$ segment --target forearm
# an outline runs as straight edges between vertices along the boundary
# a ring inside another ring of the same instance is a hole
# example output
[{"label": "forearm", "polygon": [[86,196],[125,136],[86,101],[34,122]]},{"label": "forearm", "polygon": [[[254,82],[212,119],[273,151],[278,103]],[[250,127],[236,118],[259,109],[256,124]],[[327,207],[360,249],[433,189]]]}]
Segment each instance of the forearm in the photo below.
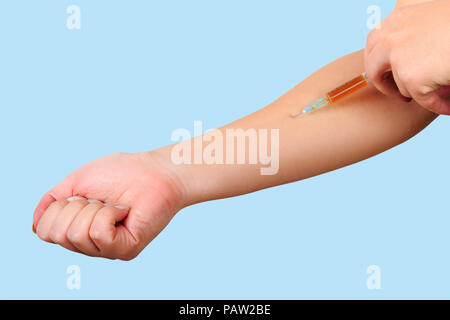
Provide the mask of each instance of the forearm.
[{"label": "forearm", "polygon": [[[219,129],[225,138],[227,129],[267,129],[269,138],[271,129],[279,129],[279,171],[273,175],[261,175],[261,164],[189,164],[168,164],[177,177],[181,177],[183,188],[187,194],[187,204],[233,196],[303,179],[340,168],[373,156],[401,143],[410,138],[427,126],[437,116],[413,103],[405,103],[386,97],[371,87],[366,88],[341,102],[334,104],[307,116],[291,119],[290,114],[309,104],[325,94],[328,90],[337,86],[363,72],[363,58],[361,51],[341,58],[320,70],[276,101],[259,111]],[[157,151],[160,156],[169,161],[174,146],[169,146]],[[204,139],[200,136],[193,139],[191,146],[194,148],[194,139]],[[209,143],[203,142],[204,149]],[[227,146],[223,146],[226,153]]]}]

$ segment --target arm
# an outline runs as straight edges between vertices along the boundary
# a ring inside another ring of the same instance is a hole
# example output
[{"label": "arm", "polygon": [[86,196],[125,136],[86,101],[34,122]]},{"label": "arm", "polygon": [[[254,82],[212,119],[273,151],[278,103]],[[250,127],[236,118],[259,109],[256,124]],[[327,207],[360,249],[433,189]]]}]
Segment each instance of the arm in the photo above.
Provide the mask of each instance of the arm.
[{"label": "arm", "polygon": [[435,1],[437,0],[397,0],[396,4],[396,8],[403,7],[405,6],[417,4],[429,2]]},{"label": "arm", "polygon": [[[187,194],[188,204],[192,203],[242,194],[269,187],[303,179],[349,165],[375,155],[403,142],[413,136],[427,126],[437,116],[415,104],[409,104],[384,96],[371,87],[366,88],[342,101],[308,115],[293,119],[289,115],[323,96],[326,92],[363,72],[363,55],[361,51],[341,58],[320,70],[266,108],[228,125],[220,129],[224,136],[226,129],[240,128],[245,130],[255,128],[279,129],[279,171],[273,175],[261,175],[260,165],[188,165],[172,166],[172,170],[181,177]],[[164,159],[170,159],[171,146],[156,151]]]},{"label": "arm", "polygon": [[[33,229],[37,229],[37,234],[42,240],[60,245],[70,250],[93,256],[127,260],[134,258],[150,242],[155,238],[181,208],[198,202],[238,195],[281,184],[303,179],[342,167],[362,160],[384,151],[410,138],[427,126],[437,116],[413,103],[409,104],[384,96],[373,88],[369,87],[336,104],[301,118],[293,119],[289,115],[320,97],[328,90],[339,85],[363,71],[363,57],[361,51],[344,57],[323,68],[273,103],[259,111],[220,129],[221,133],[233,128],[250,129],[279,129],[279,165],[272,175],[261,175],[261,165],[241,164],[215,164],[175,165],[170,158],[174,145],[154,151],[137,154],[116,154],[95,160],[74,172],[43,196],[34,213]],[[66,199],[77,195],[84,198]],[[96,199],[102,202],[93,202],[85,199]],[[121,205],[115,207],[105,203]]]},{"label": "arm", "polygon": [[[179,174],[186,176],[186,189],[192,202],[196,202],[237,195],[281,184],[299,180],[337,169],[373,156],[401,143],[415,135],[435,119],[436,115],[419,107],[416,103],[407,104],[378,95],[372,87],[338,104],[316,113],[311,117],[291,120],[287,115],[309,104],[325,94],[329,90],[347,81],[364,71],[364,53],[360,51],[341,58],[320,70],[266,108],[222,128],[222,132],[229,128],[280,128],[280,155],[279,174],[272,176],[261,176],[258,168],[243,167],[209,166],[200,170],[194,167],[189,168],[185,167],[178,168]],[[398,0],[396,4],[397,8],[437,0]],[[233,175],[242,178],[239,187],[233,184]],[[169,146],[161,151],[167,159],[169,152]],[[216,176],[218,181],[210,178]]]}]

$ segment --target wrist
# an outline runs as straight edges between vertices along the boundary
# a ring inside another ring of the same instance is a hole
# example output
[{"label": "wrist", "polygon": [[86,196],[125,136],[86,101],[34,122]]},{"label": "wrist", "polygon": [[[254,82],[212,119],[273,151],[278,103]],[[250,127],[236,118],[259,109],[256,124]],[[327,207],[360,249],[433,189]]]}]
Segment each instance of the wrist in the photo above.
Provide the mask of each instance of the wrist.
[{"label": "wrist", "polygon": [[152,170],[156,170],[166,176],[169,180],[177,201],[176,205],[179,210],[185,207],[202,201],[200,199],[197,195],[195,184],[199,182],[198,177],[189,177],[190,169],[185,165],[178,165],[173,162],[171,158],[171,145],[155,150],[139,153],[139,154]]}]

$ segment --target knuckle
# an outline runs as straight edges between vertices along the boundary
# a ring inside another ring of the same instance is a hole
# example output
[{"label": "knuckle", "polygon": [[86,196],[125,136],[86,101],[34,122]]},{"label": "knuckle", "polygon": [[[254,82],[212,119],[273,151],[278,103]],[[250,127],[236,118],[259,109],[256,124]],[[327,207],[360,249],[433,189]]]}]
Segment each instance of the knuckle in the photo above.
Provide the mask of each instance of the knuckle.
[{"label": "knuckle", "polygon": [[414,97],[423,97],[425,94],[423,89],[414,82],[411,80],[405,80],[404,85],[408,90]]},{"label": "knuckle", "polygon": [[409,94],[407,90],[403,87],[399,85],[398,87],[400,94],[401,94],[405,97],[409,97]]},{"label": "knuckle", "polygon": [[[436,89],[431,86],[425,84],[419,85],[420,84],[416,84],[416,93],[417,93],[423,96],[427,96],[431,94],[431,93],[435,91],[435,90]],[[433,102],[431,103],[435,103],[434,96],[431,96],[429,100]]]},{"label": "knuckle", "polygon": [[89,231],[89,237],[94,241],[101,241],[103,237],[101,231],[96,228],[91,228]]},{"label": "knuckle", "polygon": [[408,89],[410,91],[417,89],[418,88],[415,88],[414,78],[412,72],[409,71],[408,68],[399,67],[396,69],[398,77],[398,81],[402,83],[404,87]]},{"label": "knuckle", "polygon": [[92,228],[89,232],[89,236],[92,241],[103,248],[103,250],[108,250],[112,246],[113,240],[112,238],[106,235],[100,230],[96,228]]},{"label": "knuckle", "polygon": [[79,231],[70,231],[70,229],[67,235],[68,240],[72,243],[76,245],[78,245],[82,244],[85,237],[84,238],[84,233],[83,233]]},{"label": "knuckle", "polygon": [[64,232],[58,231],[51,231],[49,234],[50,239],[57,244],[61,244],[61,243],[65,242],[66,238],[66,234]]},{"label": "knuckle", "polygon": [[435,113],[439,113],[438,108],[438,106],[435,99],[430,98],[422,101],[420,101],[421,106]]},{"label": "knuckle", "polygon": [[402,82],[403,82],[408,86],[413,84],[413,78],[411,72],[410,72],[406,69],[403,68],[402,71],[399,72],[399,75]]},{"label": "knuckle", "polygon": [[39,228],[36,231],[37,236],[43,241],[47,242],[51,242],[51,240],[47,233],[42,232]]},{"label": "knuckle", "polygon": [[423,106],[430,109],[434,108],[439,104],[440,100],[440,98],[436,95],[430,95],[421,100],[421,102]]}]

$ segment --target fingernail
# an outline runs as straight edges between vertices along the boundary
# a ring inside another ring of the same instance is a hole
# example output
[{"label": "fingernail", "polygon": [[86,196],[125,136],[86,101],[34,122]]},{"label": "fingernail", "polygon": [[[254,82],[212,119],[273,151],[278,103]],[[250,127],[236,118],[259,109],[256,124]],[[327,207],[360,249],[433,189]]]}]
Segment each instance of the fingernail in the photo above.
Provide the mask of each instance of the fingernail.
[{"label": "fingernail", "polygon": [[93,199],[86,200],[90,203],[103,203],[101,201]]},{"label": "fingernail", "polygon": [[104,203],[104,206],[107,207],[111,207],[114,205],[109,203]]},{"label": "fingernail", "polygon": [[32,227],[33,234],[34,232],[36,235],[36,230],[33,222]]},{"label": "fingernail", "polygon": [[118,205],[114,206],[114,207],[120,210],[129,210],[129,208],[125,206]]},{"label": "fingernail", "polygon": [[70,202],[80,200],[85,200],[85,199],[84,197],[74,196],[72,197],[70,197],[66,199],[66,200]]}]

